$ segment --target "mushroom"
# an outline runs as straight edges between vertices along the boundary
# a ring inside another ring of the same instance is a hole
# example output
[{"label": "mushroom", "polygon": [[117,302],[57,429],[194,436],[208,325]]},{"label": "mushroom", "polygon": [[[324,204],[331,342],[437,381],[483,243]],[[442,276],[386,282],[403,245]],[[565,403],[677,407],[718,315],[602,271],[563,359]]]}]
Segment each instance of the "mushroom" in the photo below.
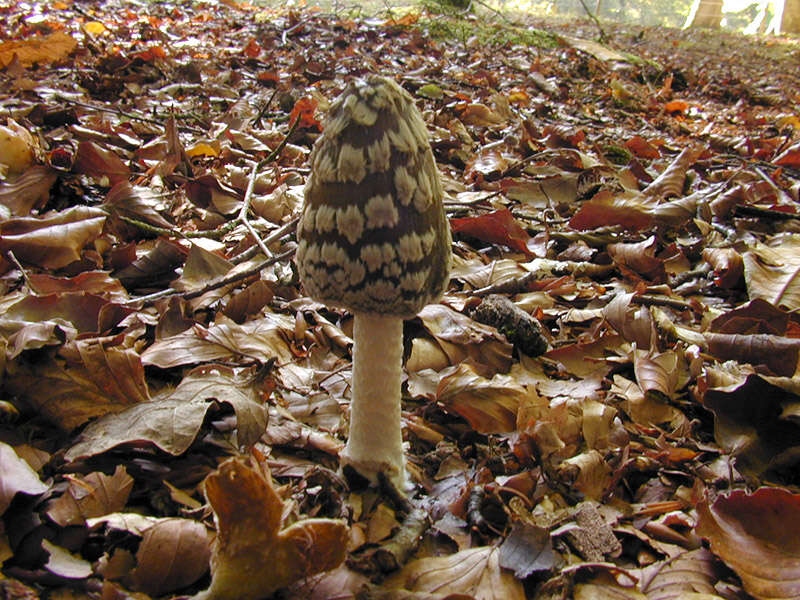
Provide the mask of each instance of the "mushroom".
[{"label": "mushroom", "polygon": [[403,322],[440,297],[448,283],[451,259],[451,237],[442,202],[442,189],[424,121],[411,96],[392,79],[373,75],[352,82],[332,104],[322,132],[310,155],[311,171],[305,186],[303,211],[297,232],[296,265],[306,293],[315,300],[351,311],[354,316],[353,372],[349,435],[340,460],[345,471],[348,466],[374,484],[382,472],[400,490],[406,486],[401,423],[401,396],[403,345]]}]

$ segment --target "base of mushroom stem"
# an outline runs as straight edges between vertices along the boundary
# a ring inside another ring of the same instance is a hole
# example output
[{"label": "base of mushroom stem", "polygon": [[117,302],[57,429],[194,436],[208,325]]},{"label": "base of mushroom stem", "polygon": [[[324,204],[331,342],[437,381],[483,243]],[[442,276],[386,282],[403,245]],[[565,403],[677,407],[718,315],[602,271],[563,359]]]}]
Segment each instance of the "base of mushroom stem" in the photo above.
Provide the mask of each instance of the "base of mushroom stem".
[{"label": "base of mushroom stem", "polygon": [[345,447],[340,456],[340,472],[352,490],[357,490],[380,486],[380,476],[385,477],[397,491],[403,494],[410,494],[414,487],[404,468],[401,472],[389,465],[375,461],[356,461],[347,456]]}]

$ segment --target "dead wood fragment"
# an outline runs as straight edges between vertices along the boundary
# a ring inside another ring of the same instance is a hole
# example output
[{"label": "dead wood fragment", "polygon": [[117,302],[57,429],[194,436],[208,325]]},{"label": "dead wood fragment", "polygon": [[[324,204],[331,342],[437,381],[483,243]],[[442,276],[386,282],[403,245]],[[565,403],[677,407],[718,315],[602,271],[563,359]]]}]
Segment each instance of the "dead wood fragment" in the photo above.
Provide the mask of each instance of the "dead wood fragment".
[{"label": "dead wood fragment", "polygon": [[510,343],[521,352],[530,356],[539,356],[548,350],[548,341],[544,335],[541,324],[533,317],[521,309],[505,296],[494,294],[483,299],[482,303],[472,311],[472,318],[481,323],[495,327],[500,333],[504,334]]},{"label": "dead wood fragment", "polygon": [[587,561],[601,561],[608,557],[614,557],[619,555],[622,549],[621,545],[611,528],[596,507],[592,503],[585,502],[576,507],[574,515],[576,527],[568,528],[564,535],[565,539],[574,550]]},{"label": "dead wood fragment", "polygon": [[379,580],[385,575],[400,568],[407,562],[417,547],[426,530],[430,527],[430,519],[425,511],[414,506],[382,472],[379,476],[379,484],[382,492],[388,500],[403,517],[398,530],[388,541],[376,547],[368,548],[362,552],[353,555],[346,561],[349,567],[367,575],[374,580]]}]

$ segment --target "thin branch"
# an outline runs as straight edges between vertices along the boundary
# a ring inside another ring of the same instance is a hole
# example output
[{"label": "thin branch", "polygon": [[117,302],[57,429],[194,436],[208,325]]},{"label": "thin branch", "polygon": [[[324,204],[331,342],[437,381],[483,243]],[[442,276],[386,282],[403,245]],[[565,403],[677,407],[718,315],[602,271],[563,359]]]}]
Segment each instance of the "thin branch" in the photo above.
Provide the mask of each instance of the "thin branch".
[{"label": "thin branch", "polygon": [[581,3],[585,10],[587,14],[595,23],[600,33],[599,38],[601,42],[605,42],[608,38],[598,18],[597,17],[586,4],[585,0],[580,0]]},{"label": "thin branch", "polygon": [[271,253],[264,242],[261,239],[249,221],[248,214],[251,203],[257,172],[264,165],[270,162],[277,157],[286,145],[289,139],[296,130],[300,121],[299,116],[292,124],[289,131],[279,144],[271,151],[269,155],[254,165],[251,171],[244,199],[237,221],[242,223],[255,240],[258,246],[266,257],[270,257]]},{"label": "thin branch", "polygon": [[31,291],[35,294],[36,290],[35,286],[31,282],[27,272],[25,269],[16,257],[12,250],[7,251],[7,257],[13,262],[20,271],[24,280]]},{"label": "thin branch", "polygon": [[201,296],[206,293],[232,284],[248,278],[257,274],[266,267],[270,266],[290,257],[295,253],[293,248],[280,254],[272,256],[246,270],[211,282],[202,288],[186,292],[182,292],[174,289],[163,290],[149,295],[132,298],[122,303],[124,305],[135,305],[139,307],[150,305],[162,299],[174,296],[178,296],[187,300]]},{"label": "thin branch", "polygon": [[[263,241],[266,246],[281,238],[288,233],[294,230],[299,219],[299,215],[295,217],[268,235]],[[250,259],[258,253],[261,249],[259,245],[254,245],[229,260],[234,264],[238,264]]]}]

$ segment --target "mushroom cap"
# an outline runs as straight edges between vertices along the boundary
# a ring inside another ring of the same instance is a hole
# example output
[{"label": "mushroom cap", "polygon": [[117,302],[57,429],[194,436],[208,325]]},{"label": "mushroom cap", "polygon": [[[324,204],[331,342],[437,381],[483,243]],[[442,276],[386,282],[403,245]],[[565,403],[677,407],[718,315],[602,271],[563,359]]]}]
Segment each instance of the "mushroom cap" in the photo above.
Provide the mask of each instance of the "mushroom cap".
[{"label": "mushroom cap", "polygon": [[303,213],[297,229],[298,244],[296,262],[301,280],[307,293],[316,300],[358,312],[413,316],[425,305],[438,299],[448,283],[451,258],[451,235],[442,202],[443,193],[424,121],[411,96],[392,79],[374,75],[352,82],[332,104],[320,136],[310,155],[311,171],[305,186]]}]

